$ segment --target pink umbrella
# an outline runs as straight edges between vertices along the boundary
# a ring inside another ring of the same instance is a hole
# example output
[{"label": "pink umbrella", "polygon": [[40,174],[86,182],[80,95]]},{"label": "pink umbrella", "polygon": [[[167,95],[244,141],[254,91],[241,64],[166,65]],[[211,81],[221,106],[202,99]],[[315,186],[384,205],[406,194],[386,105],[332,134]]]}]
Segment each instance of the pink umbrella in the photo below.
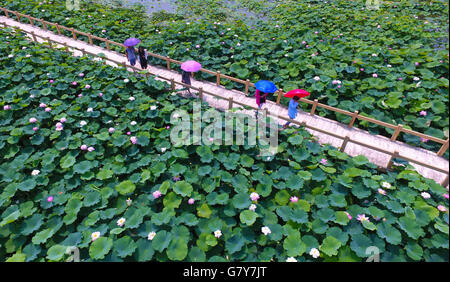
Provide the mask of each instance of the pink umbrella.
[{"label": "pink umbrella", "polygon": [[196,72],[200,70],[201,68],[201,64],[195,61],[187,61],[181,64],[181,69],[187,72]]}]

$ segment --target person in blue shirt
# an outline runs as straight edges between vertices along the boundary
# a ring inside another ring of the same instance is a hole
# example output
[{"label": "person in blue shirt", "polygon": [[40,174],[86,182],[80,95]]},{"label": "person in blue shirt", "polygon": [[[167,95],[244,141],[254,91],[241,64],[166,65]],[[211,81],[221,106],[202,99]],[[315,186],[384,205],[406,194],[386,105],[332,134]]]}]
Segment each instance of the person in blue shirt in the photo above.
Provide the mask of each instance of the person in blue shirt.
[{"label": "person in blue shirt", "polygon": [[130,46],[126,48],[126,52],[127,58],[131,65],[134,66],[136,63],[136,53],[135,48]]},{"label": "person in blue shirt", "polygon": [[[299,97],[295,96],[290,100],[288,110],[288,115],[290,119],[294,119],[296,118],[298,113],[297,108],[299,104],[298,101],[299,101]],[[288,121],[283,127],[283,128],[287,128],[287,126],[291,123]]]}]

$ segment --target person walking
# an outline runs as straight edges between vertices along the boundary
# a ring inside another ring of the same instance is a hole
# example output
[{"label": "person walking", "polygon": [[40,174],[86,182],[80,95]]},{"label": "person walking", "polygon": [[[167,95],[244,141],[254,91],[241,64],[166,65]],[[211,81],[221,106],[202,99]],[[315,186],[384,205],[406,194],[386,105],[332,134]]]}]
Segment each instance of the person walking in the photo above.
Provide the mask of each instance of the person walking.
[{"label": "person walking", "polygon": [[[191,72],[186,71],[182,70],[182,82],[186,84],[191,85]],[[190,91],[190,89],[188,86],[187,90],[188,88],[189,95],[192,95]]]},{"label": "person walking", "polygon": [[[267,92],[262,95],[260,94],[263,93],[259,90],[257,88],[255,92],[256,102],[258,106],[258,109],[262,109],[262,106],[266,103],[266,99],[268,94]],[[260,110],[256,110],[256,111],[255,115],[257,119],[258,117],[258,111]]]},{"label": "person walking", "polygon": [[126,52],[127,58],[131,65],[134,66],[136,63],[136,52],[134,47],[130,46],[126,48]]},{"label": "person walking", "polygon": [[137,59],[138,59],[142,69],[147,69],[148,65],[148,60],[147,62],[148,54],[147,50],[140,46],[138,49],[138,54]]},{"label": "person walking", "polygon": [[[290,100],[288,110],[288,115],[290,119],[294,119],[296,118],[298,113],[297,108],[299,104],[298,101],[299,101],[299,97],[297,96],[295,96]],[[287,123],[283,125],[283,127],[285,130],[290,123],[290,121],[287,122]]]}]

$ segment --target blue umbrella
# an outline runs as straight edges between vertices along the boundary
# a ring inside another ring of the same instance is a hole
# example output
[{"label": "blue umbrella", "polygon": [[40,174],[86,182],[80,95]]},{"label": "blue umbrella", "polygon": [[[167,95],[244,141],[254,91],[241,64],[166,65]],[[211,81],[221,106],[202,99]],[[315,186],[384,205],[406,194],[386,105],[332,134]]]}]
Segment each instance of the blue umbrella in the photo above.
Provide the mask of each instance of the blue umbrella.
[{"label": "blue umbrella", "polygon": [[140,43],[141,41],[140,39],[134,38],[131,38],[127,39],[124,43],[125,46],[129,47],[134,46]]},{"label": "blue umbrella", "polygon": [[262,92],[267,93],[274,93],[278,90],[274,83],[273,83],[270,81],[265,80],[261,80],[255,83],[255,88]]}]

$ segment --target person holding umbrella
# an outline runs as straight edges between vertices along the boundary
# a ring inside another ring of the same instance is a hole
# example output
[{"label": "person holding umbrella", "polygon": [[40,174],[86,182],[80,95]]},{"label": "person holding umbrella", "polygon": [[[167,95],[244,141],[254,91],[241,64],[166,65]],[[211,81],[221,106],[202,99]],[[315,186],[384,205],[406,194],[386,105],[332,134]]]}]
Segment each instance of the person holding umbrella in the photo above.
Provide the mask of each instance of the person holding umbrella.
[{"label": "person holding umbrella", "polygon": [[129,38],[124,42],[124,46],[127,47],[126,50],[126,55],[128,60],[133,67],[136,63],[136,51],[134,47],[136,45],[140,43],[140,40],[136,38]]},{"label": "person holding umbrella", "polygon": [[[263,108],[262,107],[266,102],[267,97],[268,93],[274,93],[278,90],[276,86],[271,82],[266,80],[261,80],[255,83],[256,92],[255,90],[255,92],[256,102],[258,106],[258,109],[259,109]],[[254,117],[258,118],[258,111],[260,110],[257,110]],[[261,93],[265,93],[262,96]]]},{"label": "person holding umbrella", "polygon": [[[194,61],[190,60],[192,61],[187,61],[181,64],[181,68],[182,72],[181,77],[182,75],[182,82],[188,85],[191,85],[191,75],[193,78],[193,73],[199,71],[201,68],[201,64],[195,61]],[[191,96],[190,87],[188,87],[188,91]]]},{"label": "person holding umbrella", "polygon": [[[296,118],[298,113],[297,108],[299,104],[298,102],[300,99],[310,95],[311,94],[302,89],[296,89],[290,91],[283,96],[286,97],[291,98],[288,109],[288,115],[290,119],[294,119]],[[290,120],[283,125],[284,130],[285,130],[290,123]]]}]

